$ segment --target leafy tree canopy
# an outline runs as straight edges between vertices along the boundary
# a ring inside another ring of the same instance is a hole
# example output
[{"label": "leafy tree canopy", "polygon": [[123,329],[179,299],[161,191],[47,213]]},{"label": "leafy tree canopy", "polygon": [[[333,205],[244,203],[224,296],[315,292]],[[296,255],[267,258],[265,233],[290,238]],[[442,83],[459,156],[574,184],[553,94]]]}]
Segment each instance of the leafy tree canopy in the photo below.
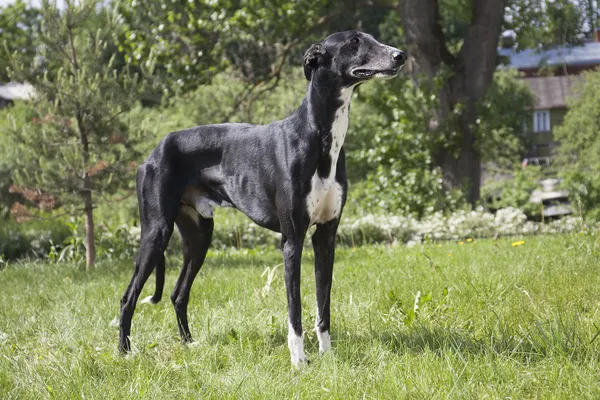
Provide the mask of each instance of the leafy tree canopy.
[{"label": "leafy tree canopy", "polygon": [[11,54],[15,52],[19,53],[21,58],[25,60],[28,64],[32,63],[36,55],[36,35],[40,22],[40,10],[30,6],[24,0],[16,0],[15,2],[0,8],[0,83],[9,81],[7,70],[8,65],[8,58],[5,53]]}]

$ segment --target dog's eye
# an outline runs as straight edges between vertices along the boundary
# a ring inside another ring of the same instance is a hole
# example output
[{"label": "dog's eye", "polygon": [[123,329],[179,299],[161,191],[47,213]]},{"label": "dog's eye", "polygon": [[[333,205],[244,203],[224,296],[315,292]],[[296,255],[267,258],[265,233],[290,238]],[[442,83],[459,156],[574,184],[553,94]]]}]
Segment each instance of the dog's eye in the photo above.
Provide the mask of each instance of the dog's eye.
[{"label": "dog's eye", "polygon": [[360,42],[359,38],[357,37],[353,37],[355,38],[352,38],[350,42],[353,44],[359,44]]}]

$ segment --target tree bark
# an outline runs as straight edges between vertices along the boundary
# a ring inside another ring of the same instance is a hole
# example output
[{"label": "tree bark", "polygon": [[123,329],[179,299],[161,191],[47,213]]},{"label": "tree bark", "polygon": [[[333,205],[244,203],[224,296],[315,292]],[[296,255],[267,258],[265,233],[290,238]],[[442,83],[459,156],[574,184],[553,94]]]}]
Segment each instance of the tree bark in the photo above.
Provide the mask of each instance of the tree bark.
[{"label": "tree bark", "polygon": [[89,165],[89,143],[86,131],[83,122],[83,114],[80,108],[77,111],[77,119],[80,138],[80,143],[82,147],[83,174],[82,178],[83,182],[81,194],[84,202],[85,228],[86,267],[86,272],[94,266],[96,258],[96,252],[94,236],[93,206],[92,189],[88,171]]},{"label": "tree bark", "polygon": [[83,193],[84,201],[85,223],[85,236],[86,258],[86,271],[89,271],[90,268],[94,266],[96,258],[96,252],[94,236],[93,204],[92,199],[91,193],[92,192],[88,191]]},{"label": "tree bark", "polygon": [[[468,202],[473,204],[479,199],[481,180],[481,156],[476,143],[477,138],[473,128],[477,118],[476,106],[478,102],[484,95],[492,80],[497,58],[497,45],[504,14],[506,0],[472,0],[472,11],[471,22],[465,34],[462,46],[455,56],[449,51],[443,31],[438,0],[400,0],[397,6],[403,21],[409,54],[414,60],[416,73],[424,74],[431,81],[442,69],[451,75],[439,93],[440,109],[436,112],[437,126],[441,128],[451,115],[458,104],[464,105],[463,110],[456,120],[454,128],[460,131],[460,137],[452,144],[456,151],[451,151],[446,147],[439,148],[435,157],[436,163],[442,170],[444,185],[449,189],[464,189]],[[437,134],[443,134],[443,129],[437,128]]]}]

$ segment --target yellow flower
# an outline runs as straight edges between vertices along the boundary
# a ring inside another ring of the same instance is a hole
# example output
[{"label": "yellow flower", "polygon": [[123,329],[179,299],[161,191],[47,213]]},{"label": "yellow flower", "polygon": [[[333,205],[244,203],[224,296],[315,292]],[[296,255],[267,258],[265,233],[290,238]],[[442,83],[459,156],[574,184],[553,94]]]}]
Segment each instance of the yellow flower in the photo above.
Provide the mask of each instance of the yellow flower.
[{"label": "yellow flower", "polygon": [[521,240],[521,241],[514,242],[512,243],[512,247],[517,247],[525,244],[525,241]]},{"label": "yellow flower", "polygon": [[458,244],[459,245],[461,246],[465,244],[464,243],[463,241],[459,241]]},{"label": "yellow flower", "polygon": [[467,237],[466,242],[470,243],[474,241],[473,240],[472,238],[468,238]]},{"label": "yellow flower", "polygon": [[452,253],[448,253],[448,257],[451,257],[452,255]]}]

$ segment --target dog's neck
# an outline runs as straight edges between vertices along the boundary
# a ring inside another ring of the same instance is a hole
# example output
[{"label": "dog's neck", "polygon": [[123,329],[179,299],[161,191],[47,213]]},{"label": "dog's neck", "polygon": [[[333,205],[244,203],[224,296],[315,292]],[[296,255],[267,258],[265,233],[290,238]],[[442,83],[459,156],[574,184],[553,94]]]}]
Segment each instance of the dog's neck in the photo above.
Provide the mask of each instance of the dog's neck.
[{"label": "dog's neck", "polygon": [[338,158],[345,139],[349,121],[349,109],[354,87],[343,87],[340,78],[328,71],[321,71],[317,70],[313,75],[302,105],[305,109],[309,127],[312,132],[318,136],[321,146],[321,157],[318,167],[318,175],[324,178],[331,177],[335,172]]},{"label": "dog's neck", "polygon": [[346,126],[342,133],[345,135],[348,124],[349,108],[353,87],[343,87],[338,77],[327,71],[316,70],[309,84],[305,98],[305,102],[307,109],[307,116],[310,128],[321,136],[326,136],[332,134],[332,129]]}]

